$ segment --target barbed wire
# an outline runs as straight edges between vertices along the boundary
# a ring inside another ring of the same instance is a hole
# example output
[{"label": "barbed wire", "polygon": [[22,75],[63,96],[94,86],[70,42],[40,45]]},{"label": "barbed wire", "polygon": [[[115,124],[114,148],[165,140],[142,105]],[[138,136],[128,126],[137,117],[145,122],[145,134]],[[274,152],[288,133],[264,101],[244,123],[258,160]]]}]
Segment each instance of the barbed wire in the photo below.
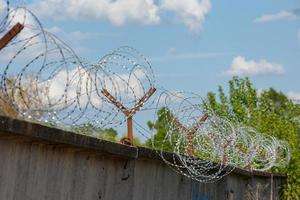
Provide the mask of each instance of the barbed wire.
[{"label": "barbed wire", "polygon": [[[139,101],[142,95],[146,94],[146,89],[154,87],[154,75],[150,63],[141,53],[130,47],[121,47],[102,57],[96,64],[92,64],[85,61],[77,56],[74,51],[55,35],[45,30],[37,18],[31,11],[24,7],[10,10],[8,16],[5,30],[8,31],[16,23],[21,23],[24,27],[21,34],[17,35],[16,38],[1,50],[1,54],[7,65],[3,68],[1,83],[1,88],[4,95],[3,100],[8,101],[16,110],[21,117],[31,120],[35,120],[43,122],[73,126],[80,124],[88,123],[98,127],[114,127],[119,125],[126,121],[126,117],[120,115],[120,109],[109,103],[109,99],[103,93],[104,89],[126,108],[134,108],[138,102],[145,107],[145,101]],[[132,111],[132,114],[137,111]]]},{"label": "barbed wire", "polygon": [[0,3],[0,32],[1,34],[4,30],[5,31],[6,26],[8,18],[8,14],[10,10],[10,8],[9,1],[7,0],[5,1],[1,0]]},{"label": "barbed wire", "polygon": [[[19,118],[64,128],[70,128],[88,124],[95,128],[116,128],[127,121],[129,128],[132,120],[135,124],[135,130],[151,142],[152,146],[165,163],[178,173],[200,182],[214,182],[229,174],[237,167],[253,170],[265,171],[275,167],[285,167],[290,161],[290,150],[286,142],[264,135],[249,127],[236,125],[224,118],[218,116],[204,105],[204,101],[198,94],[183,92],[172,92],[157,86],[153,70],[150,63],[145,56],[133,48],[127,46],[121,47],[105,55],[96,63],[91,63],[80,57],[65,43],[55,35],[45,30],[36,16],[26,7],[10,8],[10,1],[3,1],[1,8],[0,39],[19,22],[24,28],[17,36],[0,50],[0,60],[2,64],[0,85],[1,100],[12,107]],[[163,122],[158,127],[154,127],[150,130],[131,118],[139,111],[154,111],[154,122]],[[159,128],[164,132],[159,134]]]},{"label": "barbed wire", "polygon": [[[152,144],[152,148],[155,149],[165,163],[177,172],[190,178],[202,182],[213,182],[219,180],[233,171],[235,167],[241,168],[249,170],[267,171],[273,167],[285,167],[289,163],[290,157],[290,150],[286,142],[277,139],[273,137],[261,134],[254,129],[249,127],[235,125],[223,118],[219,117],[204,105],[204,101],[199,95],[185,92],[170,92],[165,90],[160,92],[157,102],[156,114],[155,115],[153,132],[149,133],[143,128],[137,129],[144,135],[151,135]],[[172,153],[171,158],[168,152]]]}]

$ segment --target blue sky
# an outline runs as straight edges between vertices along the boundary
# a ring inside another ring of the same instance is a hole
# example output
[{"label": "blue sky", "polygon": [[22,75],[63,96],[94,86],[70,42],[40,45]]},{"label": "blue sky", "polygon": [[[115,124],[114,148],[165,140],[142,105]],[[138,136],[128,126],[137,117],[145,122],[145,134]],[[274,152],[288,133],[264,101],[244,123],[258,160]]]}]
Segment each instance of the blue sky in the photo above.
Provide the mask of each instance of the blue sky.
[{"label": "blue sky", "polygon": [[[32,0],[25,3],[33,11],[40,20],[44,28],[60,37],[82,57],[86,58],[92,62],[96,62],[104,55],[121,46],[130,46],[140,51],[151,61],[158,85],[172,91],[187,91],[197,93],[204,97],[209,91],[216,91],[219,84],[226,88],[233,75],[249,76],[257,89],[261,90],[273,87],[284,92],[293,99],[300,100],[300,82],[299,78],[300,70],[300,0],[256,0],[246,1],[234,0],[228,1],[206,0],[92,0]],[[152,119],[152,115],[139,113],[138,123],[145,125],[147,120]],[[123,133],[125,129],[124,125],[118,128],[118,132]]]},{"label": "blue sky", "polygon": [[[249,76],[257,89],[265,89],[272,86],[300,100],[300,82],[299,78],[300,70],[300,14],[299,10],[300,4],[299,0],[257,0],[247,1],[233,0],[229,1],[205,0],[189,0],[184,3],[187,8],[177,8],[183,6],[176,0],[161,1],[141,0],[136,7],[136,0],[127,1],[131,8],[123,7],[127,3],[118,5],[124,10],[107,11],[107,17],[97,12],[102,12],[92,7],[102,8],[104,4],[111,1],[102,1],[90,0],[77,2],[69,0],[45,0],[29,2],[46,28],[61,37],[82,56],[95,61],[108,52],[120,46],[127,45],[134,47],[148,57],[151,62],[159,84],[171,90],[183,90],[195,92],[204,95],[209,91],[215,91],[218,85],[227,86],[227,82],[234,75]],[[129,12],[141,13],[133,16]],[[121,19],[110,17],[115,15]],[[246,68],[241,69],[241,65]]]}]

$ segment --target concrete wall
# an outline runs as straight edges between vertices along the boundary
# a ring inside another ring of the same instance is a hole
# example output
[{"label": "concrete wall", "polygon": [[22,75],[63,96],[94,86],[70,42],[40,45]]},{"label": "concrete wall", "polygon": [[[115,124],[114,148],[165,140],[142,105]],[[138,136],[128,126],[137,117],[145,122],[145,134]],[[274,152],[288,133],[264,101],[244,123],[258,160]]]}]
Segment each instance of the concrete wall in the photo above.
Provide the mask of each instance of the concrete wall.
[{"label": "concrete wall", "polygon": [[279,191],[286,177],[278,174],[272,175],[265,173],[251,173],[241,170],[235,170],[232,174],[213,184],[204,184],[193,181],[173,171],[159,159],[154,151],[142,148],[135,148],[108,142],[59,130],[4,117],[0,117],[0,200],[114,200],[118,199],[131,200],[198,200],[265,199],[279,199]]}]

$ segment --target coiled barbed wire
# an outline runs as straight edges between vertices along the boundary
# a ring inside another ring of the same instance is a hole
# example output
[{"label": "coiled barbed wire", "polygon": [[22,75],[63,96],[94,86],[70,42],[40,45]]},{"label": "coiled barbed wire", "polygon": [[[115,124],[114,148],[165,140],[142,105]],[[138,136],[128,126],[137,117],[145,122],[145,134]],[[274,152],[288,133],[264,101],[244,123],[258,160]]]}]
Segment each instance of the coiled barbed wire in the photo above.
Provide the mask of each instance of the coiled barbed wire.
[{"label": "coiled barbed wire", "polygon": [[137,102],[145,107],[145,101],[139,101],[142,95],[146,93],[146,89],[154,87],[154,75],[150,64],[142,54],[130,47],[121,47],[106,55],[96,64],[92,64],[82,60],[74,53],[72,49],[52,33],[45,31],[35,15],[29,9],[22,7],[10,10],[5,30],[9,30],[16,22],[23,24],[24,28],[20,34],[1,51],[4,60],[7,64],[3,70],[0,84],[3,95],[2,99],[9,102],[16,110],[18,114],[27,119],[41,121],[48,123],[58,124],[59,123],[65,126],[73,126],[88,123],[98,127],[113,126],[117,126],[127,119],[119,114],[120,110],[115,106],[110,104],[107,98],[102,93],[103,89],[113,95],[115,99],[130,109],[134,107]]},{"label": "coiled barbed wire", "polygon": [[[200,182],[213,182],[222,178],[228,174],[234,169],[234,165],[230,165],[225,155],[228,146],[234,144],[235,136],[235,131],[229,122],[225,120],[209,114],[205,112],[201,109],[202,98],[197,95],[189,93],[189,96],[185,95],[188,94],[183,92],[173,93],[168,91],[164,91],[159,95],[157,105],[163,109],[157,109],[157,118],[153,121],[159,121],[163,122],[160,126],[166,132],[156,138],[157,133],[153,133],[152,140],[152,144],[166,164],[179,173]],[[171,158],[166,152],[171,152],[172,154]]]},{"label": "coiled barbed wire", "polygon": [[[235,167],[251,170],[266,171],[274,167],[284,167],[289,163],[290,157],[290,149],[286,143],[273,137],[264,135],[259,133],[254,129],[246,126],[236,126],[227,120],[219,117],[202,105],[203,101],[199,95],[183,92],[176,93],[167,91],[161,92],[157,102],[157,112],[154,121],[161,123],[152,125],[158,129],[153,129],[152,138],[152,145],[167,165],[168,165],[177,172],[190,178],[202,182],[213,182],[219,180],[233,171]],[[166,152],[172,152],[171,156]]]},{"label": "coiled barbed wire", "polygon": [[6,27],[7,22],[10,9],[9,1],[7,0],[0,0],[0,33],[4,32]]},{"label": "coiled barbed wire", "polygon": [[[16,22],[20,23],[20,18],[23,19],[22,24],[24,28],[21,33],[16,36],[12,42],[11,42],[1,50],[2,59],[7,63],[3,70],[1,82],[1,87],[4,98],[15,108],[18,114],[25,118],[48,122],[49,120],[56,121],[62,120],[63,121],[73,113],[79,110],[73,118],[75,122],[78,120],[82,106],[80,103],[81,94],[83,90],[82,80],[88,73],[87,71],[71,48],[54,35],[44,30],[41,24],[31,11],[25,8],[18,8],[10,11],[8,27],[13,26]],[[66,115],[60,115],[65,111]]]},{"label": "coiled barbed wire", "polygon": [[94,128],[115,128],[123,123],[138,111],[154,110],[156,116],[154,121],[163,121],[162,127],[165,132],[162,138],[157,138],[155,128],[150,131],[136,123],[136,130],[147,139],[151,139],[153,147],[165,163],[178,173],[200,182],[214,182],[229,174],[236,167],[265,171],[275,167],[283,167],[287,165],[290,159],[290,150],[286,142],[264,135],[249,127],[243,126],[236,126],[226,119],[219,117],[208,109],[204,109],[202,97],[195,94],[184,92],[175,93],[164,89],[160,90],[155,98],[149,99],[157,87],[153,71],[150,63],[141,53],[130,47],[121,47],[105,55],[95,65],[77,56],[72,49],[55,35],[45,30],[35,15],[25,7],[11,8],[9,1],[2,1],[1,11],[0,38],[17,23],[21,23],[25,28],[6,46],[0,50],[0,57],[1,63],[5,63],[1,69],[0,92],[0,99],[14,109],[17,116],[27,120],[45,123],[64,128],[89,124]]},{"label": "coiled barbed wire", "polygon": [[[122,124],[126,119],[138,110],[131,110],[136,107],[138,103],[142,105],[143,109],[147,108],[147,103],[148,95],[145,100],[140,99],[152,88],[155,88],[155,80],[152,68],[148,60],[140,53],[136,50],[128,46],[124,46],[117,49],[101,58],[99,62],[90,69],[90,73],[94,75],[92,81],[94,86],[90,94],[91,99],[101,99],[103,102],[101,108],[91,101],[91,103],[96,110],[100,110],[111,114],[102,119],[102,126],[107,126],[107,122],[110,122],[109,126],[114,125],[116,126]],[[122,113],[127,111],[130,112],[127,116]],[[115,102],[114,105],[109,97],[113,98]]]}]

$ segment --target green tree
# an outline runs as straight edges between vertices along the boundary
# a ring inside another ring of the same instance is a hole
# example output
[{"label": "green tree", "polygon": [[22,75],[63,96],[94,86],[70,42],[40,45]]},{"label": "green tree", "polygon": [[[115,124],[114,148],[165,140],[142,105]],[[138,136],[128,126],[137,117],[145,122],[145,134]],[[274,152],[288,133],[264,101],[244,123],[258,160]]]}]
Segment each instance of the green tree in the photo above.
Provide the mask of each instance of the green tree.
[{"label": "green tree", "polygon": [[[113,142],[118,142],[122,139],[120,138],[127,137],[124,135],[123,137],[119,138],[116,130],[112,128],[104,129],[97,127],[90,123],[86,123],[81,125],[73,127],[71,130],[79,134],[96,137],[97,138]],[[136,146],[143,146],[143,145],[139,138],[135,137],[133,139],[133,145]]]},{"label": "green tree", "polygon": [[271,88],[258,95],[257,90],[253,88],[252,84],[248,78],[242,79],[235,77],[229,81],[229,95],[226,96],[221,86],[219,86],[218,93],[218,97],[212,92],[208,93],[206,100],[205,107],[213,111],[218,115],[227,118],[232,122],[237,124],[241,124],[253,127],[261,133],[271,135],[288,142],[292,151],[292,155],[290,163],[286,168],[282,169],[274,168],[272,171],[286,173],[288,176],[288,180],[283,192],[285,199],[300,199],[300,155],[299,151],[300,145],[300,123],[299,125],[300,108],[299,104],[293,103],[286,95]]},{"label": "green tree", "polygon": [[[217,94],[210,92],[207,95],[205,99],[204,108],[212,111],[217,115],[226,118],[236,125],[241,125],[249,126],[264,134],[274,136],[288,142],[292,151],[292,156],[289,165],[285,168],[273,168],[271,171],[285,173],[288,175],[287,183],[284,189],[283,194],[284,198],[288,200],[300,199],[300,154],[299,150],[300,146],[300,105],[294,103],[283,93],[271,88],[258,94],[257,90],[253,86],[248,78],[241,79],[235,76],[233,79],[229,81],[229,90],[227,95],[221,86],[218,87],[218,92]],[[165,120],[170,118],[170,113],[167,108],[161,108],[158,112],[157,120],[154,122],[148,122],[148,127],[156,132],[153,138],[146,141],[145,146],[152,147],[159,149],[163,148],[166,151],[172,151],[174,147],[172,145],[173,142],[166,142],[164,146],[162,146],[167,134],[167,126],[168,122]],[[175,133],[175,137],[172,140],[177,138]]]},{"label": "green tree", "polygon": [[175,131],[175,135],[173,132],[171,140],[165,140],[167,136],[167,127],[169,123],[167,120],[171,118],[171,114],[169,110],[166,108],[162,108],[157,112],[158,117],[156,121],[154,122],[148,121],[148,126],[150,130],[155,130],[155,132],[154,136],[146,141],[145,144],[146,147],[154,148],[159,150],[163,149],[165,151],[172,152],[174,147],[173,144],[175,144],[175,141],[177,137],[176,130]]},{"label": "green tree", "polygon": [[96,134],[96,137],[101,139],[113,142],[117,142],[118,140],[117,136],[118,134],[116,130],[112,128],[108,128],[110,129],[104,129],[103,131]]},{"label": "green tree", "polygon": [[118,140],[117,135],[118,135],[117,131],[111,128],[107,129],[103,129],[98,127],[96,127],[90,123],[86,123],[78,126],[73,127],[72,130],[73,131],[80,134],[89,136],[93,136],[101,139],[113,142],[117,142]]},{"label": "green tree", "polygon": [[[29,75],[25,77],[26,81],[22,86],[18,86],[17,79],[16,77],[10,77],[5,79],[6,91],[4,95],[4,90],[0,90],[0,115],[6,116],[14,118],[17,118],[20,114],[18,109],[23,109],[29,111],[29,108],[35,108],[32,110],[41,110],[45,106],[42,100],[38,98],[36,98],[37,92],[41,94],[46,92],[46,88],[44,87],[37,88],[37,86],[35,83],[35,79],[33,75]],[[33,111],[27,114],[35,117],[36,118],[42,117],[46,113],[39,111],[40,112]],[[14,103],[17,107],[13,105]]]}]

